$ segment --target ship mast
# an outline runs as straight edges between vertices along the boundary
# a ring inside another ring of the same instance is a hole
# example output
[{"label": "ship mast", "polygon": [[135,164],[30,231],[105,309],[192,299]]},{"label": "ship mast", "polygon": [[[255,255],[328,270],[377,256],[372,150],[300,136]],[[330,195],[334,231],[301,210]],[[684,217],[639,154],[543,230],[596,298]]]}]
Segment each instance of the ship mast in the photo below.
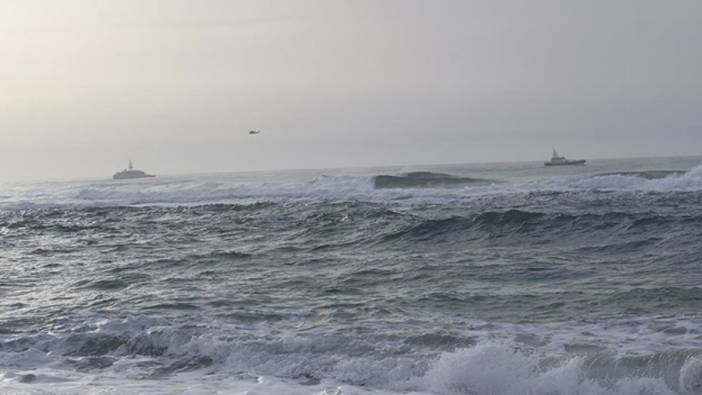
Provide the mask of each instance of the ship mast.
[{"label": "ship mast", "polygon": [[133,169],[133,164],[131,160],[129,161],[128,170],[132,171]]}]

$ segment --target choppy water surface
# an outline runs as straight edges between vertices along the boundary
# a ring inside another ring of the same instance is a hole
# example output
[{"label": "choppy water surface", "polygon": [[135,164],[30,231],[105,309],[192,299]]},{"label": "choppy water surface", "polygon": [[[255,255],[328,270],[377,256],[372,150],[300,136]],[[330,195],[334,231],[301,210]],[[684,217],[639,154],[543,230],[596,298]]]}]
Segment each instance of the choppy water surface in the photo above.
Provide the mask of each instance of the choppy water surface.
[{"label": "choppy water surface", "polygon": [[584,167],[548,168],[532,163],[168,177],[132,182],[106,181],[0,185],[0,392],[50,394],[98,393],[347,394],[698,394],[702,392],[702,171],[702,158],[596,161]]}]

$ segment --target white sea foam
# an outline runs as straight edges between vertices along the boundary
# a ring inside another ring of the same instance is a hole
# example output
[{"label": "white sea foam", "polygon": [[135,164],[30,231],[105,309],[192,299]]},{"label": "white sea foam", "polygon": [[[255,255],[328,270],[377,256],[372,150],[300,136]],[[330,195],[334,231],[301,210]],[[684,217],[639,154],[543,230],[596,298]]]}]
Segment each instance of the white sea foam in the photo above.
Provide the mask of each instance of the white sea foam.
[{"label": "white sea foam", "polygon": [[[0,385],[5,393],[34,394],[94,394],[98,393],[143,394],[281,394],[318,395],[322,394],[355,395],[375,394],[380,395],[412,394],[417,395],[626,395],[686,395],[699,394],[701,370],[698,359],[692,359],[680,372],[680,385],[676,391],[660,377],[622,377],[609,383],[604,383],[590,378],[584,358],[555,359],[534,352],[518,351],[511,344],[487,343],[472,348],[443,353],[424,375],[406,380],[390,383],[383,387],[353,385],[334,379],[324,379],[317,383],[301,383],[295,380],[259,374],[196,371],[176,374],[154,380],[131,377],[123,371],[110,370],[102,372],[77,372],[54,368],[44,368],[29,370],[4,370],[0,375]],[[375,374],[383,374],[382,369]]]},{"label": "white sea foam", "polygon": [[[412,391],[396,392],[398,391],[371,389],[337,383],[323,383],[310,385],[300,384],[293,381],[269,376],[233,376],[216,374],[204,376],[198,373],[177,374],[166,380],[130,380],[117,375],[73,374],[55,370],[42,370],[34,373],[22,372],[0,374],[0,390],[2,394],[25,395],[86,395],[90,394],[159,395],[185,394],[192,395],[279,395],[427,395],[434,395],[428,392]],[[37,377],[31,384],[24,383],[20,381],[30,373]]]},{"label": "white sea foam", "polygon": [[661,378],[651,377],[622,377],[607,386],[589,377],[583,358],[555,359],[538,354],[515,350],[512,346],[498,343],[488,343],[471,348],[450,353],[444,353],[420,381],[423,389],[432,393],[446,395],[480,394],[513,395],[531,394],[536,395],[566,394],[573,395],[671,395],[677,394]]},{"label": "white sea foam", "polygon": [[677,191],[681,192],[702,190],[702,166],[698,166],[682,174],[674,173],[662,178],[650,179],[633,175],[623,174],[614,174],[597,176],[582,178],[574,178],[562,180],[553,180],[543,183],[543,190],[595,190],[618,191],[634,191],[657,192]]},{"label": "white sea foam", "polygon": [[[526,394],[539,395],[571,394],[619,395],[684,395],[699,394],[702,387],[702,361],[695,350],[699,350],[699,332],[685,333],[678,328],[698,328],[699,321],[660,317],[642,317],[640,322],[623,321],[604,324],[584,324],[575,322],[543,325],[505,325],[485,330],[479,325],[469,333],[480,341],[476,346],[439,353],[417,350],[402,356],[352,352],[360,345],[340,337],[280,337],[276,340],[245,341],[223,338],[210,331],[199,334],[183,332],[162,319],[142,316],[132,316],[119,320],[96,320],[75,328],[68,334],[42,334],[27,338],[7,338],[0,346],[7,351],[0,353],[0,391],[33,394],[88,394],[99,393],[150,394],[182,393],[195,394],[217,393],[230,394],[396,394],[403,393],[448,395],[481,394],[508,395]],[[80,337],[90,343],[99,335],[120,336],[127,343],[104,356],[115,361],[106,368],[76,369],[76,364],[84,360],[89,365],[89,357],[72,356]],[[155,366],[166,366],[204,357],[213,362],[182,373],[177,369],[149,380]],[[532,342],[516,341],[518,337],[530,333],[540,338]],[[142,355],[134,351],[162,349],[156,356]],[[587,343],[593,348],[571,352],[566,350]],[[390,344],[377,343],[373,346],[379,350],[393,348]],[[16,350],[9,342],[22,340]],[[679,349],[670,348],[670,341],[675,343]]]},{"label": "white sea foam", "polygon": [[97,182],[47,183],[4,186],[0,192],[0,208],[13,209],[66,206],[93,207],[123,205],[192,205],[214,203],[245,203],[261,201],[320,200],[328,201],[345,200],[380,201],[445,202],[493,195],[600,190],[605,191],[646,192],[681,192],[702,190],[702,165],[682,174],[674,173],[659,179],[650,179],[625,173],[608,175],[549,178],[525,182],[498,182],[488,185],[465,186],[458,188],[424,188],[374,189],[372,176],[355,176],[351,175],[323,176],[306,181],[257,184],[250,181],[242,182],[235,179],[210,177],[205,181],[173,178],[164,180],[153,180],[130,183]]}]

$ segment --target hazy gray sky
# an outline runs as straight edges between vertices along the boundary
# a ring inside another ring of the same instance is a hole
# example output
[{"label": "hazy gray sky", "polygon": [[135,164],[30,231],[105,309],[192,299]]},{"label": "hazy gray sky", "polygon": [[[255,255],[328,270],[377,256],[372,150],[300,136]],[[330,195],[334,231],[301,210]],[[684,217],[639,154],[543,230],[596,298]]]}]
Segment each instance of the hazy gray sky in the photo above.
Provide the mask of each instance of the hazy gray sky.
[{"label": "hazy gray sky", "polygon": [[[505,1],[321,0],[241,1],[191,0],[0,0],[0,180],[105,177],[124,167],[131,157],[141,169],[159,174],[289,168],[547,159],[553,145],[573,157],[601,157],[702,154],[702,43],[702,0],[519,0]],[[251,128],[263,130],[257,137],[245,134]]]}]

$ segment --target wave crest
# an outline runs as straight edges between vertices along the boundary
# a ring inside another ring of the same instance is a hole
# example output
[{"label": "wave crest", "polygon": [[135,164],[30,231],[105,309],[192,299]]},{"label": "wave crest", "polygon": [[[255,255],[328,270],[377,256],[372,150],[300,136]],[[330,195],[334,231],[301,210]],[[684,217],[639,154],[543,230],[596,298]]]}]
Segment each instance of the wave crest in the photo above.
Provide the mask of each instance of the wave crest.
[{"label": "wave crest", "polygon": [[[614,377],[595,377],[599,373],[593,370],[593,359],[579,356],[555,358],[532,352],[516,349],[511,345],[503,343],[487,343],[475,347],[442,354],[420,380],[421,389],[444,395],[476,395],[480,394],[507,395],[533,394],[538,395],[562,394],[603,395],[676,395],[678,390],[686,394],[698,394],[700,372],[697,358],[681,367],[671,366],[648,366],[648,369],[665,371],[672,370],[678,372],[681,388],[674,388],[677,383],[667,383],[663,375],[636,373],[636,367],[624,367],[622,374]],[[605,369],[622,370],[620,365],[626,364],[625,360],[614,358],[605,358],[607,362]]]},{"label": "wave crest", "polygon": [[498,180],[457,176],[430,172],[413,172],[397,175],[353,176],[349,175],[323,176],[311,180],[288,183],[282,178],[275,183],[263,183],[239,182],[225,178],[209,181],[186,179],[137,183],[106,183],[34,184],[7,188],[0,199],[0,208],[13,210],[60,207],[106,207],[140,205],[174,205],[251,204],[265,202],[298,201],[347,201],[431,203],[453,202],[463,200],[477,199],[488,196],[504,196],[545,193],[563,193],[601,191],[624,192],[648,192],[661,193],[702,191],[702,165],[685,172],[666,170],[655,170],[639,172],[621,172],[565,178],[546,178],[530,181],[502,182]]},{"label": "wave crest", "polygon": [[[394,352],[387,338],[378,344],[365,339],[336,335],[293,337],[262,338],[218,336],[204,328],[177,327],[162,319],[140,316],[117,320],[108,320],[77,327],[67,333],[43,334],[0,343],[0,367],[7,369],[47,367],[77,369],[82,372],[121,374],[127,369],[140,377],[158,378],[192,371],[198,377],[256,377],[268,375],[308,388],[326,383],[353,388],[373,388],[373,393],[390,394],[414,392],[442,395],[556,395],[654,395],[699,394],[702,387],[702,360],[698,349],[667,350],[644,355],[619,355],[601,348],[569,352],[548,347],[541,348],[511,341],[482,341],[464,348],[433,352],[421,345],[408,350],[406,342],[399,342]],[[378,353],[378,348],[389,348],[386,353]],[[267,393],[264,386],[254,392]]]}]

